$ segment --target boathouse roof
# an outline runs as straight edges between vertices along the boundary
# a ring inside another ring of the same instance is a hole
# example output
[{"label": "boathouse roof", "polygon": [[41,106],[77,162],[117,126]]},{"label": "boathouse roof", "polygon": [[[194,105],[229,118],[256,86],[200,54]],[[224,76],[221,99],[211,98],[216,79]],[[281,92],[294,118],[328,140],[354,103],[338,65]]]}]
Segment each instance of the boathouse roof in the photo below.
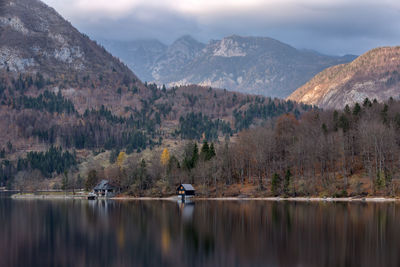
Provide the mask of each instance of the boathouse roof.
[{"label": "boathouse roof", "polygon": [[185,190],[186,191],[195,191],[194,187],[190,184],[181,184]]},{"label": "boathouse roof", "polygon": [[100,183],[97,184],[94,188],[94,190],[110,190],[115,188],[115,186],[114,186],[107,180],[101,180]]}]

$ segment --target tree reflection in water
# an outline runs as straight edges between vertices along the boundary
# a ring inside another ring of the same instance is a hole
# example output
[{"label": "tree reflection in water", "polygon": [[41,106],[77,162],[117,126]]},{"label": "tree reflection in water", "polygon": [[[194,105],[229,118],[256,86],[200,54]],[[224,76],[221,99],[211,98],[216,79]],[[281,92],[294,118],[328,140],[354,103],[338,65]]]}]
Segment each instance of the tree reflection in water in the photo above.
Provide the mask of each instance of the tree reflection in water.
[{"label": "tree reflection in water", "polygon": [[34,201],[0,199],[0,266],[400,266],[400,231],[398,225],[400,218],[399,204],[391,203],[311,203],[248,201],[198,201],[194,204],[179,204],[168,201]]}]

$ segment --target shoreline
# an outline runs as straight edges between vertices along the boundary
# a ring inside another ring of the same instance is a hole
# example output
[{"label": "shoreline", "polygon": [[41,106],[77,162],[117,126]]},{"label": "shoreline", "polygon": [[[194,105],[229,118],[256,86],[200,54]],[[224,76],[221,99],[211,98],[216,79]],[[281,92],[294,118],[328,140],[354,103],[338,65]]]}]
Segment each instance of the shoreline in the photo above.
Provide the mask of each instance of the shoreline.
[{"label": "shoreline", "polygon": [[[271,201],[282,202],[286,201],[293,202],[400,202],[400,198],[384,197],[365,197],[353,198],[349,197],[343,198],[321,197],[290,197],[286,198],[280,197],[244,197],[199,197],[197,198],[192,198],[192,201]],[[12,199],[33,200],[37,199],[52,200],[87,200],[87,195],[63,195],[47,194],[43,195],[27,194],[19,195],[21,194],[15,194],[11,196]],[[135,197],[123,196],[121,197],[115,197],[109,198],[106,200],[124,201],[128,201],[132,200],[139,201],[153,201],[157,200],[168,201],[178,201],[178,196],[162,197]],[[99,198],[99,200],[104,200],[107,198]]]}]

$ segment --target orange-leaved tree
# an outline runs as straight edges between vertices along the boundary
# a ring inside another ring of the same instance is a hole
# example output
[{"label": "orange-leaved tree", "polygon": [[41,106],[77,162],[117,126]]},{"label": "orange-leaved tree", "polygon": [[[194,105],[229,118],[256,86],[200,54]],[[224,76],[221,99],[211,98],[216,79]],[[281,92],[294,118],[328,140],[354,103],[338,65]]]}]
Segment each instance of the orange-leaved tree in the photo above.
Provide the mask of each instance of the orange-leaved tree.
[{"label": "orange-leaved tree", "polygon": [[168,150],[169,149],[165,148],[162,153],[161,158],[161,163],[164,167],[168,165],[170,159],[170,155]]}]

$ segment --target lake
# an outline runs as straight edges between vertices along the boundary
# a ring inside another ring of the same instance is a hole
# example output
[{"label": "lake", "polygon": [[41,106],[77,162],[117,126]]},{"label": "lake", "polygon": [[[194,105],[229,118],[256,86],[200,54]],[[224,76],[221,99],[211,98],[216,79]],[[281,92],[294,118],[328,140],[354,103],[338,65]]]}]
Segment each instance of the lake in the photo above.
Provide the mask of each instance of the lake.
[{"label": "lake", "polygon": [[169,201],[99,201],[65,200],[52,201],[48,200],[14,200],[7,198],[0,198],[0,266],[217,266],[400,266],[400,204],[388,203],[273,202],[263,201],[199,201],[191,205],[182,205]]}]

